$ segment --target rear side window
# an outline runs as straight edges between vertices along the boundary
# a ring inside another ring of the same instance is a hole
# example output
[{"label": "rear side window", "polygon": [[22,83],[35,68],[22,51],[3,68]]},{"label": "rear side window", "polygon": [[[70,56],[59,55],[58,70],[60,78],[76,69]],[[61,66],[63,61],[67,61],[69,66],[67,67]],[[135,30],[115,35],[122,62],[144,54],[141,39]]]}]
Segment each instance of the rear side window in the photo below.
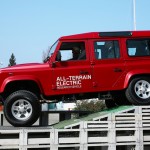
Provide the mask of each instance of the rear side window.
[{"label": "rear side window", "polygon": [[130,56],[134,56],[132,57],[136,56],[134,57],[141,56],[150,56],[150,39],[138,39],[134,40],[127,40],[127,47],[128,55]]},{"label": "rear side window", "polygon": [[94,46],[95,54],[96,59],[110,59],[119,58],[120,56],[119,44],[118,41],[96,41],[98,42],[94,42]]}]

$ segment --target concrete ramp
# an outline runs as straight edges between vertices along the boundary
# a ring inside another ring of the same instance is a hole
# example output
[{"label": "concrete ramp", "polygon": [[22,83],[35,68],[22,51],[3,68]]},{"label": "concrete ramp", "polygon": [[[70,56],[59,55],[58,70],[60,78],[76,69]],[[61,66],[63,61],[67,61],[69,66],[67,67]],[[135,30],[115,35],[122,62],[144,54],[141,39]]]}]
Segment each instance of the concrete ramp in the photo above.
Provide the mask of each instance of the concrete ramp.
[{"label": "concrete ramp", "polygon": [[150,106],[122,106],[89,115],[85,117],[74,119],[68,121],[64,121],[57,124],[52,127],[38,127],[20,128],[10,127],[8,128],[4,127],[0,127],[0,150],[3,149],[11,150],[9,149],[22,150],[33,150],[31,149],[38,150],[149,150],[150,148]]},{"label": "concrete ramp", "polygon": [[121,107],[117,107],[110,109],[106,109],[106,110],[94,113],[91,114],[86,116],[74,119],[62,121],[55,125],[54,124],[54,128],[62,129],[65,128],[73,128],[77,126],[81,125],[81,122],[86,121],[111,121],[111,116],[114,115],[119,114],[128,113],[132,111],[134,113],[136,111],[138,111],[136,107],[132,106],[119,106]]}]

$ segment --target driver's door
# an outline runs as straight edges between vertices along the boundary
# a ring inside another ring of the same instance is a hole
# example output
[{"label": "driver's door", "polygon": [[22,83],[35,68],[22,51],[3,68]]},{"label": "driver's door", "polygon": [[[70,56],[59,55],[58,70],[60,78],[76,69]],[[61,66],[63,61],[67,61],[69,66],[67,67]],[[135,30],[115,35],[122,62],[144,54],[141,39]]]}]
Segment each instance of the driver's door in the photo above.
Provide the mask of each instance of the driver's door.
[{"label": "driver's door", "polygon": [[[53,92],[55,95],[59,94],[63,94],[82,93],[87,92],[92,90],[92,71],[90,62],[89,51],[87,46],[86,41],[64,41],[66,42],[61,42],[60,46],[57,52],[56,60],[58,59],[58,60],[59,61],[55,61],[55,67],[53,67],[52,76],[52,80],[53,84],[52,86]],[[80,49],[80,53],[84,51],[83,50],[85,51],[85,55],[84,59],[80,59],[72,60],[73,56],[72,48],[76,46],[78,46]],[[59,58],[58,57],[59,54]]]}]

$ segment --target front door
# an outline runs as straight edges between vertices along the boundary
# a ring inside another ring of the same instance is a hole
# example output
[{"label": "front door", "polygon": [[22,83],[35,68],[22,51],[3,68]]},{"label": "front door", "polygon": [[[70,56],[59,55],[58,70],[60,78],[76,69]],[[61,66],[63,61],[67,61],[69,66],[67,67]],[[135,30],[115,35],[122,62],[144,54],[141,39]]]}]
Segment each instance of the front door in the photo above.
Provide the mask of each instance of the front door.
[{"label": "front door", "polygon": [[53,72],[52,77],[53,82],[52,89],[53,87],[53,92],[55,95],[60,94],[65,94],[82,93],[91,91],[92,87],[92,69],[90,65],[90,61],[89,52],[88,48],[86,44],[86,41],[76,41],[72,40],[74,41],[65,41],[61,42],[59,47],[57,51],[57,55],[55,61],[55,67],[53,67]]}]

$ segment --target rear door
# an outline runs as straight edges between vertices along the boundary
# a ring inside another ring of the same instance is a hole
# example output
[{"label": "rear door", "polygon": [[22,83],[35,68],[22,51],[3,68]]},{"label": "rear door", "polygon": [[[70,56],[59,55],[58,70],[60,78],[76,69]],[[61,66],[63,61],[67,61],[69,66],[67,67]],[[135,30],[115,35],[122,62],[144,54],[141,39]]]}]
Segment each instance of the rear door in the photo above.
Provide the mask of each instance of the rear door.
[{"label": "rear door", "polygon": [[94,51],[94,54],[92,50],[93,62],[93,68],[92,66],[93,74],[93,79],[95,83],[95,88],[99,91],[105,91],[119,89],[122,85],[124,83],[120,83],[117,81],[121,80],[121,79],[125,72],[125,66],[121,51],[120,52],[121,48],[120,45],[122,44],[118,42],[121,40],[118,38],[114,39],[108,39],[110,40],[104,39],[96,39],[91,41],[91,47]]}]

